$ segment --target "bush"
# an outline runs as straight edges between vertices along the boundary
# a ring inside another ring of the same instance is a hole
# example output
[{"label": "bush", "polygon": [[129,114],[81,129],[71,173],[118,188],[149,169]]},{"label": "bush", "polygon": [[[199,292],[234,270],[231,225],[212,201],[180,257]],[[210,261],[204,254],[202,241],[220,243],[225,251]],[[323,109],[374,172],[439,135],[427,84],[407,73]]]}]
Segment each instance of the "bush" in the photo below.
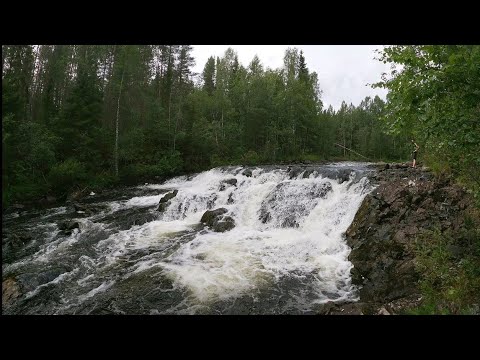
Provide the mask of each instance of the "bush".
[{"label": "bush", "polygon": [[89,185],[94,191],[98,191],[105,188],[110,188],[118,183],[119,179],[115,175],[110,173],[104,172],[105,173],[98,174],[91,180],[89,181]]},{"label": "bush", "polygon": [[241,161],[243,164],[252,166],[257,165],[261,162],[260,156],[255,152],[255,151],[251,150],[242,156]]},{"label": "bush", "polygon": [[154,164],[146,164],[138,163],[127,165],[121,172],[121,177],[123,181],[129,184],[134,184],[140,181],[151,178],[155,176],[173,176],[182,172],[183,168],[183,161],[180,152],[176,152],[172,154],[161,156],[159,160]]},{"label": "bush", "polygon": [[[416,268],[421,275],[420,287],[424,301],[420,307],[406,311],[411,314],[465,314],[474,313],[480,304],[480,229],[476,229],[472,221],[466,219],[464,229],[453,235],[448,232],[432,231],[425,232],[418,238],[415,246]],[[464,254],[454,256],[451,251],[452,247],[462,244],[465,249]]]},{"label": "bush", "polygon": [[55,191],[57,193],[61,194],[65,194],[71,190],[74,186],[80,186],[84,184],[88,177],[86,170],[85,164],[73,159],[67,159],[65,161],[55,165],[51,170],[48,176],[48,180],[51,186]]}]

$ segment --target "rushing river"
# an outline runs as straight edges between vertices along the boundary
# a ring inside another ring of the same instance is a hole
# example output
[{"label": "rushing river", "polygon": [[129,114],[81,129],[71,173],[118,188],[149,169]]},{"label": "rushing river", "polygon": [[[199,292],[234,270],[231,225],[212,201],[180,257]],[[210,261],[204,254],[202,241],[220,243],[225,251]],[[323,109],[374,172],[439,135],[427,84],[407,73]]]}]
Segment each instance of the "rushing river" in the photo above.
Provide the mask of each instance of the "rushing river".
[{"label": "rushing river", "polygon": [[[78,204],[38,211],[11,213],[3,217],[2,260],[3,280],[14,281],[19,294],[13,302],[3,305],[3,314],[314,314],[316,308],[329,301],[341,302],[357,300],[356,289],[351,285],[350,272],[352,265],[348,260],[350,250],[344,240],[344,235],[363,199],[373,189],[368,177],[375,171],[365,163],[338,163],[330,165],[241,167],[217,168],[194,175],[173,178],[161,184],[150,184],[91,195]],[[215,232],[199,222],[205,210],[226,208],[224,216],[233,219],[235,226],[229,232]],[[159,200],[171,190],[178,190],[177,195],[167,202],[163,212],[157,211]],[[78,223],[78,227],[65,231],[65,223]],[[23,244],[12,246],[12,236]]]}]

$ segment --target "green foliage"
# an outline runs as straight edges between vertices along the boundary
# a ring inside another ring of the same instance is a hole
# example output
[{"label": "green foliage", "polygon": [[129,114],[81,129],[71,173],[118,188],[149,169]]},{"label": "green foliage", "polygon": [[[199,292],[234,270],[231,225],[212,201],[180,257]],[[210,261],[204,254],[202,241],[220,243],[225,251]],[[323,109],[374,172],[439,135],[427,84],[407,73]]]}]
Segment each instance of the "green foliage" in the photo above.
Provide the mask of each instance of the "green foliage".
[{"label": "green foliage", "polygon": [[92,177],[88,180],[88,185],[91,190],[95,191],[99,191],[106,188],[111,188],[119,183],[119,178],[117,178],[114,174],[107,172],[102,172],[104,173],[97,174]]},{"label": "green foliage", "polygon": [[420,307],[407,311],[412,314],[458,314],[473,313],[480,304],[480,229],[476,228],[472,219],[466,219],[464,229],[454,236],[448,231],[444,232],[434,231],[424,232],[417,240],[415,248],[416,268],[421,275],[420,287],[423,299]]},{"label": "green foliage", "polygon": [[53,166],[48,176],[48,180],[52,187],[55,188],[57,192],[61,194],[65,194],[70,191],[76,187],[80,187],[85,183],[88,178],[88,175],[86,169],[86,165],[74,159],[71,158],[64,161]]},{"label": "green foliage", "polygon": [[156,176],[166,177],[167,176],[171,176],[182,172],[183,168],[183,160],[179,152],[176,152],[159,157],[158,161],[153,164],[146,164],[138,162],[127,165],[121,174],[122,179],[129,183],[134,183],[144,179],[150,179]]},{"label": "green foliage", "polygon": [[249,151],[241,157],[241,163],[247,165],[252,165],[250,166],[257,165],[260,163],[260,158],[258,154],[255,151],[251,150]]},{"label": "green foliage", "polygon": [[[2,76],[2,142],[4,167],[3,174],[6,202],[23,197],[15,189],[32,196],[48,193],[63,195],[77,186],[99,189],[111,186],[119,181],[134,183],[156,176],[165,177],[187,172],[197,172],[213,166],[341,159],[363,160],[352,153],[341,150],[333,143],[341,143],[373,160],[406,158],[405,137],[385,135],[378,119],[385,104],[378,98],[366,98],[359,107],[343,105],[338,112],[322,109],[321,92],[317,74],[308,69],[308,60],[300,50],[293,48],[286,50],[283,65],[280,69],[265,69],[257,55],[246,67],[239,63],[238,56],[233,49],[229,49],[219,58],[209,57],[197,84],[191,71],[194,61],[191,45],[55,45],[23,46],[4,46],[4,65]],[[113,176],[116,162],[115,147],[118,138],[119,179]],[[116,132],[118,118],[118,137]]]},{"label": "green foliage", "polygon": [[469,178],[472,183],[480,184],[480,102],[480,45],[426,45],[424,46],[388,46],[381,53],[380,60],[393,65],[390,77],[384,76],[381,81],[373,86],[389,89],[385,118],[389,131],[396,133],[405,132],[416,139],[419,144],[429,155],[430,163],[446,160],[454,174]]}]

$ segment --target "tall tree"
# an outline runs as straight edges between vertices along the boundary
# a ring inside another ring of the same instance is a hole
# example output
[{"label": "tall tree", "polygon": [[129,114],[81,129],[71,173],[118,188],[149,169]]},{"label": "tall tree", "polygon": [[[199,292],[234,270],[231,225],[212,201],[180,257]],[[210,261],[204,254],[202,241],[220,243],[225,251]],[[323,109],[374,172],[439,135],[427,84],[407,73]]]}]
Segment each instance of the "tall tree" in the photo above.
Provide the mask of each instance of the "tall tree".
[{"label": "tall tree", "polygon": [[404,132],[415,138],[427,151],[432,160],[442,162],[447,161],[454,172],[464,176],[480,186],[480,121],[480,46],[476,45],[424,45],[420,46],[388,46],[381,51],[379,60],[387,63],[391,63],[393,67],[389,75],[385,74],[380,82],[373,86],[389,89],[385,118],[391,132],[398,133]]},{"label": "tall tree", "polygon": [[203,89],[206,91],[208,95],[212,96],[215,89],[215,60],[213,56],[212,56],[210,57],[209,57],[205,65],[203,72]]}]

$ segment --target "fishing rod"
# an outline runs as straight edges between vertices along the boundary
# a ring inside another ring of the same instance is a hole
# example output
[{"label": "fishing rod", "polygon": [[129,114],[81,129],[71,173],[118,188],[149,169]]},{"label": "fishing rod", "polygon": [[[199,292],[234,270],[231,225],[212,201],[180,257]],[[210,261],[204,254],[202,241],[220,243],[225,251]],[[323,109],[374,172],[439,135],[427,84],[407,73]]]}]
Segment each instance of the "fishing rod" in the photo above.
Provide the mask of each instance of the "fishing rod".
[{"label": "fishing rod", "polygon": [[334,144],[338,146],[339,146],[356,154],[370,161],[370,159],[357,152],[342,145],[337,143]]}]

